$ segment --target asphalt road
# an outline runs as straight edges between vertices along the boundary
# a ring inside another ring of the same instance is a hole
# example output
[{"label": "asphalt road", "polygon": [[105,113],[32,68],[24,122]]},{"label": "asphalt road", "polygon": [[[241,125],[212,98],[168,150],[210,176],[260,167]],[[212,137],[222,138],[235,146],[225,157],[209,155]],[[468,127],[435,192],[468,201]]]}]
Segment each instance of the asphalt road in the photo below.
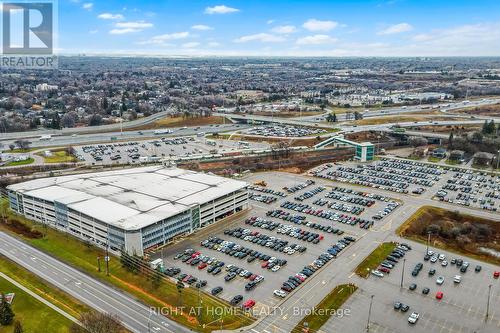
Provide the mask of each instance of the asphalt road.
[{"label": "asphalt road", "polygon": [[[196,135],[197,133],[204,132],[207,134],[212,133],[232,131],[245,128],[248,126],[246,125],[230,124],[224,125],[211,125],[196,127],[189,127],[185,128],[181,127],[175,128],[171,128],[172,133],[168,134],[155,135],[153,130],[131,131],[116,131],[103,133],[83,134],[61,135],[54,136],[49,140],[42,141],[37,138],[28,139],[32,142],[31,147],[54,147],[76,145],[82,145],[103,142],[112,142],[111,138],[113,137],[117,140],[142,140],[154,137],[172,137],[179,136]],[[5,134],[0,137],[5,148],[7,147],[17,139],[5,139]]]},{"label": "asphalt road", "polygon": [[[149,308],[131,297],[110,287],[32,247],[7,234],[0,232],[0,253],[67,293],[96,310],[113,314],[118,316],[130,331],[140,333],[150,332],[167,333],[190,332],[189,330],[161,315],[151,312]],[[148,322],[151,327],[148,331]]]}]

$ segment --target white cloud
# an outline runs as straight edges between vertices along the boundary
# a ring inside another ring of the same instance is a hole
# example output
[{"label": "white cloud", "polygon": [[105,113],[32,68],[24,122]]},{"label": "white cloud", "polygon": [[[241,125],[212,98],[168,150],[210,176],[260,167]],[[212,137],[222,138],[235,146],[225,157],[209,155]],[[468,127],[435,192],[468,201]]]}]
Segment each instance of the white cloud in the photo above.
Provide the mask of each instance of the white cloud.
[{"label": "white cloud", "polygon": [[274,23],[276,21],[274,19],[270,19],[266,21],[267,22],[265,23],[269,25]]},{"label": "white cloud", "polygon": [[121,14],[103,13],[102,13],[97,16],[99,19],[110,20],[123,20],[124,18],[125,17]]},{"label": "white cloud", "polygon": [[310,31],[329,31],[334,29],[339,25],[338,22],[332,21],[322,21],[315,19],[310,19],[304,23],[303,26],[306,29]]},{"label": "white cloud", "polygon": [[226,14],[230,13],[239,12],[239,9],[230,7],[223,5],[218,5],[211,7],[207,7],[205,10],[205,14],[210,14],[208,15],[217,14]]},{"label": "white cloud", "polygon": [[84,3],[82,6],[83,9],[87,10],[91,10],[93,7],[93,3]]},{"label": "white cloud", "polygon": [[287,39],[283,38],[285,37],[273,35],[268,33],[260,33],[256,34],[243,36],[233,41],[237,43],[242,43],[254,41],[267,42],[283,42]]},{"label": "white cloud", "polygon": [[296,44],[301,45],[312,45],[329,44],[333,43],[337,41],[337,39],[332,37],[328,35],[317,34],[317,35],[308,36],[297,39]]},{"label": "white cloud", "polygon": [[115,28],[109,31],[110,34],[118,35],[138,32],[142,31],[145,29],[153,27],[153,24],[149,22],[141,21],[130,21],[126,22],[119,22],[115,23]]},{"label": "white cloud", "polygon": [[89,31],[90,34],[94,34],[98,33],[98,30],[96,29],[92,30]]},{"label": "white cloud", "polygon": [[144,29],[153,27],[153,24],[149,22],[141,21],[130,21],[126,22],[117,22],[115,25],[115,27],[120,28],[127,28],[140,29]]},{"label": "white cloud", "polygon": [[285,25],[281,26],[277,26],[270,30],[273,32],[279,34],[289,34],[293,33],[297,31],[296,27],[292,25]]},{"label": "white cloud", "polygon": [[209,26],[200,24],[198,25],[193,25],[191,28],[191,29],[196,30],[205,31],[209,30],[213,30],[213,28]]},{"label": "white cloud", "polygon": [[183,49],[184,48],[194,48],[200,45],[200,43],[198,42],[187,42],[189,43],[185,43],[181,45]]},{"label": "white cloud", "polygon": [[386,35],[397,34],[405,32],[412,31],[413,29],[412,25],[411,25],[407,23],[401,23],[390,26],[387,28],[378,32],[377,34],[380,35]]},{"label": "white cloud", "polygon": [[186,32],[179,32],[167,34],[159,35],[153,37],[148,40],[141,42],[138,43],[142,45],[153,44],[157,44],[161,45],[166,43],[167,41],[184,39],[189,37],[190,36],[189,32],[185,31]]},{"label": "white cloud", "polygon": [[217,47],[221,45],[220,43],[216,42],[209,42],[207,45],[210,47]]}]

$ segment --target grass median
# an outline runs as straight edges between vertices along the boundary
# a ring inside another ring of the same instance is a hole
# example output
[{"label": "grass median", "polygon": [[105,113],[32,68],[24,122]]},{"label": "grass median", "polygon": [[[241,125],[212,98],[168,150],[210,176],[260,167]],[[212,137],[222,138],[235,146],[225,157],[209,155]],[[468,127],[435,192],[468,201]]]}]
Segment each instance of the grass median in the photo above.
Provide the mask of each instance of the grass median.
[{"label": "grass median", "polygon": [[357,290],[357,286],[350,284],[343,284],[337,286],[315,307],[313,311],[305,317],[292,329],[292,333],[310,332],[310,333],[319,331],[321,328],[333,315],[337,314],[339,309],[350,296]]},{"label": "grass median", "polygon": [[[20,321],[25,332],[45,332],[64,333],[69,332],[69,328],[73,322],[12,284],[4,278],[0,277],[0,292],[5,293],[15,293],[15,295],[12,307],[15,314],[15,320]],[[0,255],[0,266],[3,273],[56,306],[74,317],[78,318],[79,314],[91,310],[89,308],[71,296],[48,283],[27,270],[6,258]],[[1,330],[0,331],[9,333],[14,331],[14,324],[5,327],[5,331]]]},{"label": "grass median", "polygon": [[371,270],[376,269],[383,260],[393,251],[397,244],[393,242],[385,242],[387,243],[382,243],[369,254],[355,269],[355,273],[361,277],[365,278],[369,275]]},{"label": "grass median", "polygon": [[[197,332],[210,332],[217,329],[236,329],[250,324],[255,320],[236,308],[231,307],[228,303],[212,296],[202,291],[200,293],[194,288],[186,287],[181,294],[177,291],[176,284],[164,279],[160,285],[140,274],[134,274],[122,266],[118,257],[112,255],[109,262],[110,276],[106,275],[103,264],[99,273],[97,266],[97,258],[105,255],[104,250],[93,246],[89,243],[85,243],[67,234],[41,225],[16,214],[5,207],[7,201],[3,200],[3,208],[9,221],[14,220],[28,228],[33,232],[18,231],[19,227],[14,228],[10,225],[0,222],[0,229],[21,238],[29,244],[78,269],[92,276],[132,295],[147,305],[160,308],[165,316]],[[39,237],[40,232],[44,237]]]},{"label": "grass median", "polygon": [[34,162],[34,158],[30,158],[24,160],[14,161],[7,163],[5,166],[9,167],[14,166],[28,165],[33,163]]}]

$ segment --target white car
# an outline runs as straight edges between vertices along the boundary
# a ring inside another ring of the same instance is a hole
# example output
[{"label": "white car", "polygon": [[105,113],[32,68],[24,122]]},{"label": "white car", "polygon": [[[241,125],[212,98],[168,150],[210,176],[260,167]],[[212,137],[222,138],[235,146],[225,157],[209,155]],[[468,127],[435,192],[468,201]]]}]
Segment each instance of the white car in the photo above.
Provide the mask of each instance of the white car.
[{"label": "white car", "polygon": [[430,262],[435,263],[438,259],[438,257],[437,256],[433,256],[430,258]]},{"label": "white car", "polygon": [[442,285],[444,282],[444,278],[443,276],[439,276],[436,281],[436,282],[438,285]]},{"label": "white car", "polygon": [[413,313],[409,316],[408,321],[410,324],[414,324],[418,321],[419,317],[419,313],[415,312],[411,312]]},{"label": "white car", "polygon": [[444,254],[439,254],[439,257],[438,257],[440,261],[442,261],[446,258]]},{"label": "white car", "polygon": [[448,263],[446,260],[443,260],[441,263],[442,266],[445,267],[449,264]]},{"label": "white car", "polygon": [[377,270],[372,270],[371,273],[372,274],[378,277],[384,277],[384,274],[381,272]]},{"label": "white car", "polygon": [[281,290],[274,290],[273,294],[276,296],[283,298],[286,297],[287,293],[285,291]]},{"label": "white car", "polygon": [[281,267],[280,265],[276,265],[271,269],[273,272],[277,272]]},{"label": "white car", "polygon": [[456,283],[460,283],[461,281],[461,276],[459,275],[455,275],[454,278],[454,282]]}]

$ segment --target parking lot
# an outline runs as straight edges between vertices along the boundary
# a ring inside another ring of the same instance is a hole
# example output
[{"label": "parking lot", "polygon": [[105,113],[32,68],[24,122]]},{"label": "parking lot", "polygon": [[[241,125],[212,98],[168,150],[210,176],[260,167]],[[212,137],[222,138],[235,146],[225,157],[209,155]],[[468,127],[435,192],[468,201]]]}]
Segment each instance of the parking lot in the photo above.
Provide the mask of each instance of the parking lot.
[{"label": "parking lot", "polygon": [[270,145],[263,143],[259,143],[225,140],[213,140],[207,139],[203,136],[163,137],[159,135],[157,138],[140,141],[121,142],[80,146],[73,146],[75,156],[80,160],[88,164],[125,164],[144,163],[158,161],[163,158],[172,157],[181,158],[190,158],[203,155],[208,156],[220,156],[221,154],[246,150],[260,149],[267,149]]},{"label": "parking lot", "polygon": [[441,167],[408,160],[390,159],[384,159],[367,164],[347,163],[340,165],[327,164],[311,170],[310,174],[322,178],[390,191],[398,193],[403,193],[422,194],[439,182],[448,171]]},{"label": "parking lot", "polygon": [[[500,302],[500,280],[493,278],[493,272],[500,270],[496,266],[430,247],[430,250],[438,254],[443,254],[446,258],[433,262],[424,260],[426,249],[425,245],[404,240],[404,242],[411,244],[412,250],[405,255],[403,287],[400,287],[403,268],[403,262],[399,262],[390,273],[381,278],[370,274],[367,280],[356,277],[352,277],[354,281],[360,288],[348,301],[343,307],[351,309],[352,317],[330,319],[322,330],[326,332],[357,332],[366,331],[366,326],[371,294],[374,295],[370,323],[370,332],[488,332],[498,332],[500,328],[500,313],[498,309]],[[470,263],[466,272],[461,272],[457,264],[451,264],[453,259],[461,259]],[[488,292],[491,283],[489,320],[485,323]],[[418,312],[419,318],[415,324],[409,324],[408,318],[412,312]],[[395,301],[410,306],[405,312],[400,309],[395,309]],[[412,275],[412,271],[417,263],[424,265],[416,277]],[[439,277],[444,277],[444,282],[440,285],[436,282]],[[454,282],[456,274],[460,276],[460,282]],[[438,292],[442,292],[442,299],[436,298]],[[422,292],[424,288],[429,288],[428,295]],[[481,265],[481,269],[478,273],[474,267]],[[360,317],[364,320],[354,320],[352,316]],[[430,269],[435,269],[435,273],[429,273]],[[443,261],[448,261],[447,265],[443,266]],[[412,283],[416,288],[410,291],[410,285],[413,289]]]},{"label": "parking lot", "polygon": [[[272,307],[279,303],[281,299],[312,276],[342,255],[343,250],[350,246],[388,215],[398,209],[399,203],[388,197],[374,195],[367,192],[354,191],[340,186],[319,185],[310,178],[284,173],[277,177],[270,173],[249,175],[245,180],[251,184],[266,182],[268,186],[251,185],[249,193],[275,198],[271,201],[259,197],[251,201],[253,208],[239,216],[233,217],[222,225],[213,225],[179,242],[165,248],[161,252],[165,268],[174,267],[181,269],[173,276],[177,278],[182,274],[187,283],[195,287],[197,282],[205,280],[206,284],[202,289],[208,292],[219,286],[224,289],[216,295],[230,301],[237,295],[244,296],[239,305],[249,300],[256,300],[255,309]],[[189,274],[197,279],[189,281]],[[274,294],[274,290],[283,290]]]},{"label": "parking lot", "polygon": [[495,175],[490,173],[478,171],[457,169],[449,172],[451,173],[445,184],[436,192],[436,199],[459,205],[493,211],[498,211],[500,208],[500,175]]},{"label": "parking lot", "polygon": [[322,129],[318,129],[310,127],[303,127],[288,125],[265,125],[252,128],[244,131],[245,133],[253,135],[265,136],[274,137],[297,137],[312,136],[326,133],[326,131]]}]

